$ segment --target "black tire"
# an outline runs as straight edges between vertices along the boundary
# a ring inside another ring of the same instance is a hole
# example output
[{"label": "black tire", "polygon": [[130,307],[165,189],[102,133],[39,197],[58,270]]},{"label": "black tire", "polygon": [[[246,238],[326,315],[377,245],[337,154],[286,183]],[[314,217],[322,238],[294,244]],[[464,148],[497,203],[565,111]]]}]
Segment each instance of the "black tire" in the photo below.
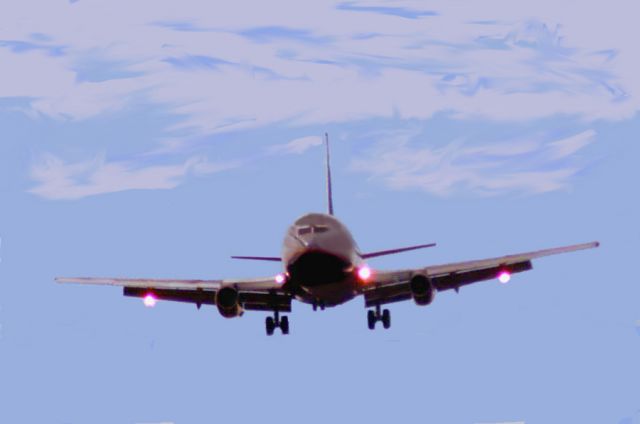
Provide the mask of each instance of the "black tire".
[{"label": "black tire", "polygon": [[273,335],[275,328],[275,322],[273,318],[274,317],[267,317],[265,321],[266,333],[269,336]]},{"label": "black tire", "polygon": [[386,329],[390,328],[391,322],[390,312],[388,309],[384,309],[383,311],[382,318],[383,327]]},{"label": "black tire", "polygon": [[281,319],[280,326],[283,335],[285,335],[289,334],[289,323],[288,316],[283,316]]},{"label": "black tire", "polygon": [[375,325],[377,320],[375,314],[373,310],[369,310],[367,314],[368,329],[373,330],[375,329]]}]

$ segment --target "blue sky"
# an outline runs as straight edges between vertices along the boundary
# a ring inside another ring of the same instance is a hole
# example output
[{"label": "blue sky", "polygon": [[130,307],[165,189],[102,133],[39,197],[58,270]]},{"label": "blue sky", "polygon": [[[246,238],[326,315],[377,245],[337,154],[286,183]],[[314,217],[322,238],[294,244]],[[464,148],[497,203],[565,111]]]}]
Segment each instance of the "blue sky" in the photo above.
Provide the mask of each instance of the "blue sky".
[{"label": "blue sky", "polygon": [[[0,12],[0,422],[73,424],[198,423],[226,420],[324,423],[330,421],[473,423],[640,423],[639,287],[633,268],[638,256],[640,203],[637,198],[640,110],[635,3],[621,0],[560,5],[546,0],[524,5],[495,0],[470,3],[401,1],[236,2],[222,9],[203,1],[136,1],[15,2]],[[423,309],[409,302],[392,306],[393,326],[389,331],[368,331],[361,299],[321,313],[295,303],[290,337],[265,337],[261,312],[226,321],[213,309],[166,303],[149,310],[114,288],[55,285],[54,276],[105,276],[165,278],[219,278],[270,275],[279,270],[274,264],[233,262],[229,255],[277,255],[286,226],[303,212],[325,210],[321,134],[328,130],[332,139],[336,213],[350,228],[364,251],[437,241],[438,248],[371,261],[372,267],[399,268],[485,257],[600,239],[600,249],[536,261],[532,272],[516,276],[508,286],[489,281],[454,293],[440,293],[432,305]]]}]

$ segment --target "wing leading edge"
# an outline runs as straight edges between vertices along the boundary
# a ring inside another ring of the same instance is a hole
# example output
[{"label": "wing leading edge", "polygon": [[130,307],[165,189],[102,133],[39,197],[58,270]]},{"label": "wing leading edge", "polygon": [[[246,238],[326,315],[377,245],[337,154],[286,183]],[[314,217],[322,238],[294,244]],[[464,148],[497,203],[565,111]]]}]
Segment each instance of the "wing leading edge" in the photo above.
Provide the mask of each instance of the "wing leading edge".
[{"label": "wing leading edge", "polygon": [[59,283],[70,283],[90,285],[106,285],[152,289],[195,290],[218,290],[224,287],[232,287],[240,290],[255,291],[263,291],[278,290],[281,285],[277,283],[273,277],[249,279],[207,280],[188,280],[166,279],[144,279],[140,278],[136,279],[120,278],[97,278],[75,277],[71,278],[59,277],[55,279]]}]

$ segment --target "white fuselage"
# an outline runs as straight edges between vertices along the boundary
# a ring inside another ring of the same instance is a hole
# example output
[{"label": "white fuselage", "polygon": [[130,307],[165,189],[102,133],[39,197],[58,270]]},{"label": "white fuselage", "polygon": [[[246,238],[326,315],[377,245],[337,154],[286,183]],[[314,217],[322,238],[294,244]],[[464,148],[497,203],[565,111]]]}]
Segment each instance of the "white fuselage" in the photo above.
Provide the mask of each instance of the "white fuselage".
[{"label": "white fuselage", "polygon": [[318,213],[311,213],[298,218],[288,229],[283,243],[282,260],[289,283],[298,299],[307,303],[318,303],[328,306],[333,306],[348,301],[357,294],[357,270],[363,263],[357,244],[344,224],[331,215]]}]

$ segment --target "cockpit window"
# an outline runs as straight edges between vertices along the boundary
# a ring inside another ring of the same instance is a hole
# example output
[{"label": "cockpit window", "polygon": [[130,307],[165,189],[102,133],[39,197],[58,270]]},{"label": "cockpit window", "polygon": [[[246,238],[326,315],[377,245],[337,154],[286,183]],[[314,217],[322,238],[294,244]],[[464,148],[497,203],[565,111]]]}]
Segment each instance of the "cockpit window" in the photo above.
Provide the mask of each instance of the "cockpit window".
[{"label": "cockpit window", "polygon": [[312,231],[312,227],[308,226],[304,226],[306,227],[300,227],[298,230],[298,235],[303,235],[310,234]]},{"label": "cockpit window", "polygon": [[316,233],[323,233],[329,231],[329,227],[325,225],[316,225],[312,226],[307,226],[299,227],[297,231],[298,236],[307,235],[307,234]]}]

